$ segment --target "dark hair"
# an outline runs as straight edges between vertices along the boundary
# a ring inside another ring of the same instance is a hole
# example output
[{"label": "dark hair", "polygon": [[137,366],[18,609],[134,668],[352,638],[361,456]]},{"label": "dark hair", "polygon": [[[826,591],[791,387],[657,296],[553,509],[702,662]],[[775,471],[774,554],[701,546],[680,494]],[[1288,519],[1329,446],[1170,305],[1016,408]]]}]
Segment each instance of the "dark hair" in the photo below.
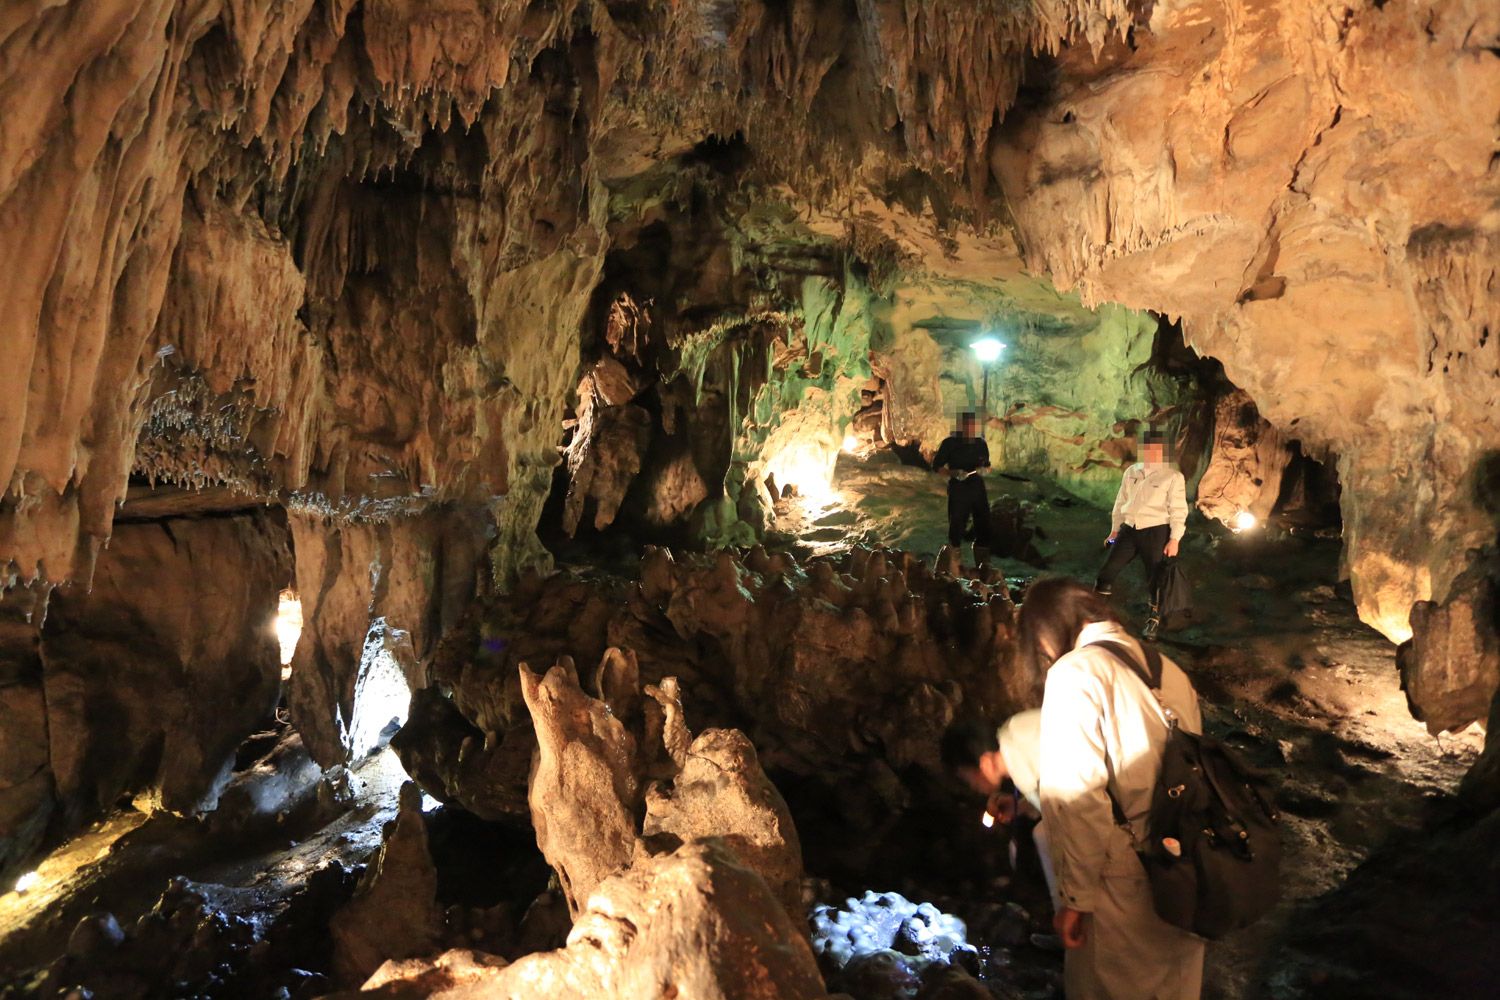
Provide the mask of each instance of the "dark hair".
[{"label": "dark hair", "polygon": [[944,733],[941,742],[941,757],[943,765],[952,771],[962,767],[976,767],[982,754],[998,751],[997,729],[980,719],[972,717],[955,721]]},{"label": "dark hair", "polygon": [[1025,590],[1019,616],[1016,663],[1029,679],[1031,707],[1040,706],[1046,672],[1052,664],[1043,647],[1050,646],[1063,654],[1072,649],[1082,628],[1090,623],[1103,621],[1118,622],[1119,618],[1108,601],[1084,583],[1068,577],[1048,577],[1036,580]]},{"label": "dark hair", "polygon": [[1169,458],[1173,455],[1173,443],[1169,436],[1164,429],[1152,425],[1141,434],[1141,444],[1143,448],[1149,446],[1161,446]]}]

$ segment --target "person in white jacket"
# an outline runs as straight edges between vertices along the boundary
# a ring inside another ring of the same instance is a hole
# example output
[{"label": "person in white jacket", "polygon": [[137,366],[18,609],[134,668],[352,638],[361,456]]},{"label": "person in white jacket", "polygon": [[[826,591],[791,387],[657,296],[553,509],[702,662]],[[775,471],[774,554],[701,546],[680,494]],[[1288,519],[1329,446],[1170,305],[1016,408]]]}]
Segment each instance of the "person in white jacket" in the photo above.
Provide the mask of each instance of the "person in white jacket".
[{"label": "person in white jacket", "polygon": [[[959,722],[945,734],[942,745],[943,761],[973,790],[987,797],[986,813],[994,821],[1007,825],[1015,820],[1023,802],[1038,821],[1031,832],[1044,880],[1055,909],[1059,904],[1045,824],[1040,821],[1040,752],[1041,710],[1031,709],[1014,714],[995,730],[976,722]],[[1007,778],[1014,786],[1018,802],[1001,790]],[[1012,869],[1017,865],[1016,842],[1013,838],[1010,844]]]},{"label": "person in white jacket", "polygon": [[1043,685],[1041,717],[1039,799],[1049,838],[1058,899],[1055,925],[1066,949],[1065,988],[1069,1000],[1195,1000],[1201,993],[1204,941],[1161,920],[1153,911],[1149,883],[1135,849],[1151,836],[1146,824],[1168,733],[1165,713],[1169,709],[1186,731],[1201,732],[1201,717],[1196,694],[1184,671],[1163,656],[1160,702],[1137,674],[1108,651],[1090,644],[1103,640],[1118,642],[1145,663],[1141,645],[1116,619],[1107,601],[1078,581],[1056,578],[1035,582],[1026,592],[1019,623],[1019,653]]},{"label": "person in white jacket", "polygon": [[1142,435],[1141,461],[1126,469],[1112,509],[1110,533],[1105,542],[1110,552],[1098,575],[1095,588],[1100,594],[1111,594],[1116,577],[1138,556],[1142,559],[1151,600],[1151,613],[1145,629],[1146,638],[1154,638],[1160,623],[1156,609],[1155,574],[1164,559],[1176,556],[1186,528],[1187,508],[1185,478],[1178,468],[1167,460],[1165,435],[1153,429]]}]

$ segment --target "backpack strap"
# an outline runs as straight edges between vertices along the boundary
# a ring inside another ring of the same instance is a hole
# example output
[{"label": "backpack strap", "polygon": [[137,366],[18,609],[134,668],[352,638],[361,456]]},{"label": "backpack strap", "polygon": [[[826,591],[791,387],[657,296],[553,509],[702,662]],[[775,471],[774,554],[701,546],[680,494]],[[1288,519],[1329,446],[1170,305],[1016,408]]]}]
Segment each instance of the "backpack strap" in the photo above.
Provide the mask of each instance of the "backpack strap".
[{"label": "backpack strap", "polygon": [[1112,640],[1097,640],[1086,645],[1103,649],[1131,669],[1133,673],[1143,681],[1155,699],[1169,730],[1176,727],[1178,719],[1176,713],[1166,705],[1161,692],[1163,665],[1162,656],[1154,645],[1142,643],[1141,647],[1145,655],[1146,665],[1140,664],[1126,645]]},{"label": "backpack strap", "polygon": [[[1163,711],[1163,717],[1170,731],[1176,727],[1176,716],[1166,708],[1161,699],[1162,663],[1161,654],[1154,646],[1142,643],[1146,664],[1139,664],[1127,645],[1111,640],[1097,640],[1086,645],[1101,648],[1129,667],[1146,685]],[[1136,835],[1115,795],[1107,790],[1115,823],[1127,832],[1134,842]]]},{"label": "backpack strap", "polygon": [[1112,640],[1097,640],[1087,645],[1102,648],[1130,667],[1152,692],[1160,692],[1162,680],[1162,658],[1160,653],[1154,646],[1142,643],[1142,648],[1145,654],[1146,662],[1144,669],[1136,660],[1126,645]]}]

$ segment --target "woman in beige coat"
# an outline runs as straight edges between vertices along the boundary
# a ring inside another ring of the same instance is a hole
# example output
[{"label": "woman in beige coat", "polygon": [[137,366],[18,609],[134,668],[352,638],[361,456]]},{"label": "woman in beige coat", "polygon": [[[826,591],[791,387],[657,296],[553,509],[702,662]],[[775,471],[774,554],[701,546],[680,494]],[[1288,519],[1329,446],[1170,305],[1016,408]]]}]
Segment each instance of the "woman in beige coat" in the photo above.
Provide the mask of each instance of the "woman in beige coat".
[{"label": "woman in beige coat", "polygon": [[[1112,640],[1143,659],[1142,647],[1115,618],[1110,606],[1086,585],[1066,578],[1037,581],[1026,593],[1020,617],[1020,653],[1043,688],[1040,749],[1040,801],[1049,837],[1059,903],[1055,925],[1066,948],[1065,983],[1068,1000],[1195,1000],[1201,993],[1204,941],[1161,921],[1153,911],[1147,877],[1134,849],[1150,836],[1146,824],[1168,731],[1165,712],[1171,710],[1184,730],[1200,732],[1202,723],[1195,691],[1183,671],[1164,657],[1160,703],[1136,673],[1094,642]],[[1126,821],[1117,824],[1115,802]]]}]

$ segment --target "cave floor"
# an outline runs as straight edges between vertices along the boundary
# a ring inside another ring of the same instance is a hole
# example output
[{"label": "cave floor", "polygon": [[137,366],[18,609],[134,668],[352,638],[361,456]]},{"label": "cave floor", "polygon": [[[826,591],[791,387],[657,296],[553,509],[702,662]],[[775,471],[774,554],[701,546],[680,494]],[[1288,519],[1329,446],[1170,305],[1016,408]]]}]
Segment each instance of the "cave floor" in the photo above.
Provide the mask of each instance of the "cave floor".
[{"label": "cave floor", "polygon": [[[1338,574],[1340,544],[1335,529],[1315,530],[1281,519],[1238,536],[1193,514],[1180,560],[1193,586],[1196,611],[1189,622],[1161,635],[1164,651],[1189,671],[1203,700],[1208,728],[1277,776],[1289,851],[1283,862],[1284,901],[1271,918],[1209,949],[1205,997],[1424,996],[1423,976],[1381,967],[1379,956],[1354,959],[1346,935],[1305,933],[1358,865],[1380,852],[1401,856],[1449,812],[1458,783],[1483,748],[1481,728],[1436,738],[1411,717],[1399,681],[1393,644],[1360,621]],[[807,554],[831,553],[863,541],[934,556],[946,542],[944,481],[926,470],[900,464],[888,452],[863,459],[841,455],[831,494],[781,502],[775,527],[783,544]],[[1006,494],[1019,501],[1037,530],[1026,559],[996,556],[993,562],[1014,585],[1045,572],[1091,580],[1103,560],[1109,517],[1049,483],[996,473],[986,476],[990,502]],[[1357,920],[1406,907],[1441,909],[1443,903],[1389,883],[1355,906]],[[1139,625],[1146,614],[1143,574],[1136,563],[1115,588],[1127,620]],[[1434,937],[1429,963],[1442,966],[1445,941]],[[1415,939],[1398,961],[1421,961],[1422,943]],[[1417,984],[1409,995],[1394,985],[1404,977]]]},{"label": "cave floor", "polygon": [[308,778],[284,811],[228,815],[228,809],[196,819],[122,808],[51,852],[36,869],[37,881],[31,890],[0,895],[0,996],[52,996],[29,981],[32,973],[69,949],[69,938],[84,917],[106,911],[124,928],[154,910],[172,919],[179,908],[218,934],[194,939],[212,965],[238,950],[246,960],[246,944],[263,941],[284,952],[273,965],[317,967],[327,941],[301,940],[298,925],[309,921],[297,908],[317,911],[346,900],[356,867],[380,847],[383,826],[396,815],[397,793],[406,776],[393,752],[382,747],[335,780]]},{"label": "cave floor", "polygon": [[[1391,643],[1359,622],[1338,577],[1338,538],[1280,523],[1237,536],[1194,519],[1181,559],[1194,585],[1198,613],[1191,622],[1162,636],[1163,647],[1194,677],[1211,730],[1278,775],[1287,833],[1284,902],[1269,920],[1211,948],[1205,997],[1426,996],[1410,968],[1444,943],[1415,934],[1407,949],[1349,948],[1354,930],[1329,932],[1330,911],[1357,930],[1395,909],[1420,914],[1449,905],[1397,877],[1367,877],[1351,895],[1349,874],[1370,858],[1401,856],[1450,810],[1454,790],[1482,746],[1478,730],[1438,739],[1411,718],[1401,692]],[[170,877],[181,876],[219,912],[248,922],[278,922],[319,871],[344,872],[335,900],[347,897],[350,866],[375,849],[404,773],[387,751],[361,765],[359,794],[335,807],[314,803],[283,821],[227,831],[223,824],[120,811],[54,853],[41,867],[38,888],[0,897],[0,969],[34,968],[61,952],[79,918],[106,903],[123,924],[152,907]],[[934,556],[946,539],[942,479],[884,456],[841,459],[831,495],[782,502],[769,542],[807,555],[837,552],[854,544],[879,544]],[[1022,559],[1007,554],[994,560],[1016,587],[1045,571],[1090,578],[1102,558],[1107,517],[1048,483],[995,474],[987,478],[992,502],[1004,492],[1020,502],[1037,531]],[[1139,622],[1145,610],[1138,568],[1131,567],[1118,590],[1126,618]],[[573,570],[635,574],[634,557],[600,555],[610,566],[572,564]],[[317,903],[291,924],[318,934]],[[921,891],[910,879],[861,887]],[[1495,926],[1470,920],[1466,926],[1482,940]]]}]

